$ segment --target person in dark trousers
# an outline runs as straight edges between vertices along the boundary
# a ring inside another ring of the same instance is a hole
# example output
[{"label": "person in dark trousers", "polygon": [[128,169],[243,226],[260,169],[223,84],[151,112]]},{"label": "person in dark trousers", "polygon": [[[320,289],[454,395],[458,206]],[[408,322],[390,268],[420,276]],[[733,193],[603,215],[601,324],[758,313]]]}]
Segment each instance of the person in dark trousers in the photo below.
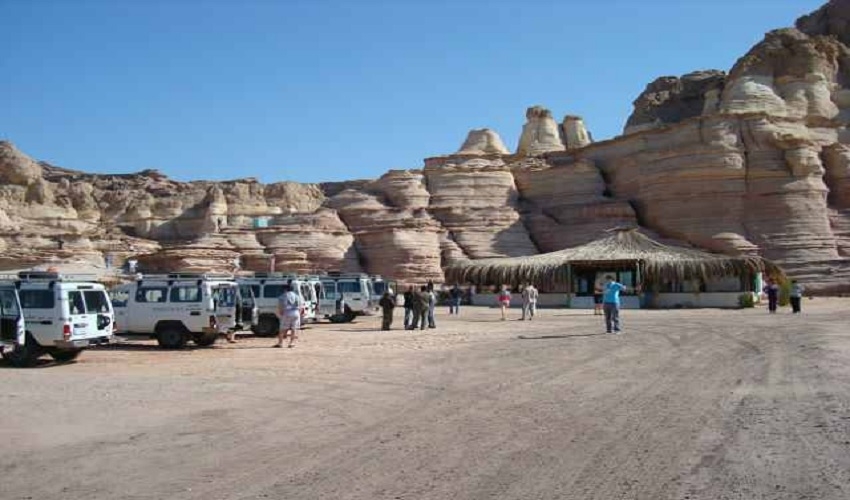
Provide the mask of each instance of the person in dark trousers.
[{"label": "person in dark trousers", "polygon": [[383,317],[382,318],[382,330],[386,331],[390,330],[393,318],[393,313],[395,306],[395,302],[388,290],[383,295],[378,305],[382,308]]},{"label": "person in dark trousers", "polygon": [[620,334],[621,330],[619,317],[620,305],[620,292],[627,290],[626,286],[614,280],[613,276],[608,275],[603,286],[603,310],[605,318],[606,333]]},{"label": "person in dark trousers", "polygon": [[408,286],[407,290],[403,293],[404,305],[404,330],[411,329],[411,326],[413,321],[414,315],[414,290],[413,286]]},{"label": "person in dark trousers", "polygon": [[763,290],[767,296],[768,300],[768,308],[770,314],[776,313],[777,309],[780,287],[774,280],[768,279],[766,285]]},{"label": "person in dark trousers", "polygon": [[429,292],[426,286],[422,286],[419,291],[415,295],[415,305],[416,317],[413,324],[413,328],[414,330],[418,325],[420,330],[424,330],[426,328],[426,324],[429,307]]},{"label": "person in dark trousers", "polygon": [[802,285],[798,284],[796,280],[792,280],[791,283],[790,296],[789,298],[792,309],[792,313],[797,314],[801,313],[801,300],[804,292],[804,288]]},{"label": "person in dark trousers", "polygon": [[423,293],[415,289],[411,293],[411,305],[412,313],[411,320],[408,326],[408,330],[414,330],[419,327],[420,323],[424,322],[425,314],[427,308],[427,304],[424,300]]},{"label": "person in dark trousers", "polygon": [[461,304],[462,296],[462,292],[456,283],[449,291],[449,314],[459,314],[459,308]]}]

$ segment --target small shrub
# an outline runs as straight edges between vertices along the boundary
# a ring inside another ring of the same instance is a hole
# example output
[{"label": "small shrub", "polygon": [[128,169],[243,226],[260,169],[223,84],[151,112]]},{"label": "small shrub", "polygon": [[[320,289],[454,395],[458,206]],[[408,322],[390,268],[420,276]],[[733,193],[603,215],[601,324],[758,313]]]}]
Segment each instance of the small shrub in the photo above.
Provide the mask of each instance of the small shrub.
[{"label": "small shrub", "polygon": [[752,293],[743,293],[738,296],[739,307],[744,308],[753,308],[755,304],[754,297]]},{"label": "small shrub", "polygon": [[790,294],[792,285],[790,281],[786,280],[780,284],[780,288],[778,301],[778,305],[782,307],[787,307],[790,303]]}]

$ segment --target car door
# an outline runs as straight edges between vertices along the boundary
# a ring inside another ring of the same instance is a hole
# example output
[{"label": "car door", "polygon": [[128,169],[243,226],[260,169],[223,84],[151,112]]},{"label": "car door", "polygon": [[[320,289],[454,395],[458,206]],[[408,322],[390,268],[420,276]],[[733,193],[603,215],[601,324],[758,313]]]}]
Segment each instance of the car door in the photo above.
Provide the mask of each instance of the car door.
[{"label": "car door", "polygon": [[90,314],[94,314],[96,318],[95,329],[95,333],[97,337],[111,336],[114,328],[114,315],[111,303],[105,291],[105,290],[96,289],[92,290],[84,290],[83,294],[87,310]]},{"label": "car door", "polygon": [[0,346],[4,343],[11,344],[23,345],[25,341],[25,322],[21,307],[17,290],[13,284],[5,284],[0,284]]},{"label": "car door", "polygon": [[68,312],[70,313],[71,335],[71,339],[85,339],[98,337],[97,322],[97,312],[93,311],[89,311],[85,303],[84,294],[86,287],[81,287],[78,289],[73,289],[63,290],[67,295]]}]

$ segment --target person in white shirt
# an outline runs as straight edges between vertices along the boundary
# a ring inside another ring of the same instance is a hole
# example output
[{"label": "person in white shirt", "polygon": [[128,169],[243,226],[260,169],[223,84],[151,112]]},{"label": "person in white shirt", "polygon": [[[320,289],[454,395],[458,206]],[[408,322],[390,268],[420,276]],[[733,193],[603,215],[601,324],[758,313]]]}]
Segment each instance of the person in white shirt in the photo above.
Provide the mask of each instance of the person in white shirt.
[{"label": "person in white shirt", "polygon": [[300,296],[293,291],[290,284],[286,284],[283,289],[283,293],[278,297],[278,314],[280,326],[278,337],[278,342],[272,347],[281,348],[285,339],[289,337],[288,347],[293,348],[297,340],[297,333],[300,328],[300,322],[303,306],[303,302]]},{"label": "person in white shirt", "polygon": [[522,316],[521,320],[525,320],[528,313],[529,320],[533,320],[536,313],[536,305],[538,300],[539,294],[538,290],[530,283],[524,287],[522,294]]}]

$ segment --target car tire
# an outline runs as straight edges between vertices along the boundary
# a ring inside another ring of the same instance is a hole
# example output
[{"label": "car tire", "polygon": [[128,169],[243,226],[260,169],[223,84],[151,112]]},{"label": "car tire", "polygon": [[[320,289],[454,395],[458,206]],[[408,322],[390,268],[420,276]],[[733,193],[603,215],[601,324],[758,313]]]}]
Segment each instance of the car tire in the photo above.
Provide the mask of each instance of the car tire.
[{"label": "car tire", "polygon": [[255,326],[254,324],[251,329],[254,334],[261,337],[270,337],[275,335],[278,333],[279,325],[279,321],[276,317],[268,315],[262,315]]},{"label": "car tire", "polygon": [[208,333],[201,333],[193,335],[193,341],[197,346],[204,347],[210,346],[215,343],[219,336],[218,332],[212,332]]},{"label": "car tire", "polygon": [[24,345],[17,345],[14,349],[10,350],[3,349],[2,357],[10,363],[13,367],[24,368],[31,367],[35,365],[39,357],[43,354],[43,350],[29,333],[27,332]]},{"label": "car tire", "polygon": [[187,341],[186,336],[182,330],[173,326],[167,326],[158,331],[156,337],[160,347],[166,349],[179,349],[185,346]]},{"label": "car tire", "polygon": [[75,360],[79,356],[82,351],[81,349],[75,349],[71,350],[53,350],[49,351],[49,355],[57,362],[63,363],[64,362],[69,362]]}]

